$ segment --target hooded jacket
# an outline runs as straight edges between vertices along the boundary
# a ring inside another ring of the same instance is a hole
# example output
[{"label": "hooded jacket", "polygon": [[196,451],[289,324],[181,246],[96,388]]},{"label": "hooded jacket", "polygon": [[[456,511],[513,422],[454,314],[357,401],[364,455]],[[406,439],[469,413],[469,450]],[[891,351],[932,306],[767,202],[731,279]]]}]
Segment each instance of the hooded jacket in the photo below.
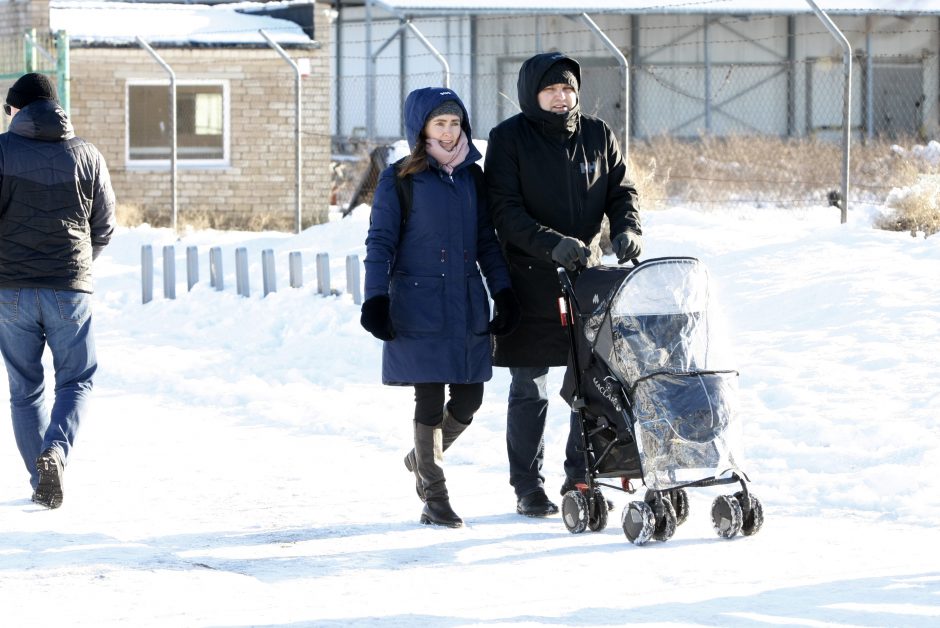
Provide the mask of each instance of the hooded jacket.
[{"label": "hooded jacket", "polygon": [[50,288],[92,293],[92,259],[108,244],[114,229],[115,200],[104,158],[94,146],[75,136],[71,123],[59,105],[51,100],[37,100],[23,108],[13,117],[8,132],[0,134],[0,288],[30,287]]},{"label": "hooded jacket", "polygon": [[469,154],[450,176],[429,156],[429,168],[413,175],[412,206],[404,225],[394,178],[396,174],[392,165],[382,172],[375,191],[366,245],[364,298],[386,295],[390,297],[390,317],[397,336],[383,345],[382,379],[384,384],[401,385],[420,383],[480,383],[492,378],[489,302],[481,271],[491,295],[510,287],[508,272],[483,198],[478,198],[477,187],[470,166],[482,156],[473,144],[466,108],[455,93],[445,88],[426,88],[413,91],[405,101],[404,116],[408,142],[413,150],[429,114],[447,99],[458,103],[463,114],[462,132],[468,138]]},{"label": "hooded jacket", "polygon": [[538,87],[543,76],[555,63],[565,63],[581,83],[580,65],[574,60],[558,52],[537,55],[526,61],[520,69],[517,87],[521,112],[497,125],[490,133],[486,157],[485,170],[491,216],[508,263],[514,289],[522,308],[522,322],[513,333],[497,338],[494,363],[499,366],[566,366],[569,347],[567,333],[560,323],[557,301],[561,291],[551,251],[564,235],[574,237],[588,245],[600,231],[603,215],[608,216],[611,238],[628,230],[641,234],[636,190],[631,182],[616,138],[606,122],[580,113],[580,102],[565,115],[542,110],[538,103]]}]

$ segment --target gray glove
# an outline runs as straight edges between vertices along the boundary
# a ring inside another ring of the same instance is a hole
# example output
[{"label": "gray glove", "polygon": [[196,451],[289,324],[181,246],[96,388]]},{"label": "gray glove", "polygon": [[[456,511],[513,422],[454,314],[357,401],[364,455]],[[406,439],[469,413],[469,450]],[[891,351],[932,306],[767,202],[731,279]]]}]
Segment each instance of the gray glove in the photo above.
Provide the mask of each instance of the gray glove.
[{"label": "gray glove", "polygon": [[551,252],[551,256],[553,261],[571,271],[577,270],[579,266],[586,266],[590,255],[590,250],[578,239],[572,237],[564,236],[554,247]]},{"label": "gray glove", "polygon": [[610,242],[620,264],[639,257],[642,251],[642,246],[641,237],[637,234],[631,231],[627,231],[619,234]]}]

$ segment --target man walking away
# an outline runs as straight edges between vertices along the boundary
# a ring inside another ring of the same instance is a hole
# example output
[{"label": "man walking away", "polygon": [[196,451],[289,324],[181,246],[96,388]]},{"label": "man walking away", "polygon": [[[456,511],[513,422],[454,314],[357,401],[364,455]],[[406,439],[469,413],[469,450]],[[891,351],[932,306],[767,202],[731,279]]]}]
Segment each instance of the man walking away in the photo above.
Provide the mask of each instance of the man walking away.
[{"label": "man walking away", "polygon": [[[114,228],[115,200],[104,158],[93,145],[75,136],[70,120],[58,102],[55,86],[46,75],[31,73],[21,76],[8,91],[3,113],[11,117],[8,132],[0,134],[0,348],[8,373],[12,419],[16,444],[30,475],[33,502],[49,508],[58,508],[63,502],[63,475],[77,431],[85,415],[97,363],[92,330],[92,262],[109,242]],[[52,353],[55,376],[55,393],[51,411],[45,403],[44,374],[41,360],[46,344]]]}]

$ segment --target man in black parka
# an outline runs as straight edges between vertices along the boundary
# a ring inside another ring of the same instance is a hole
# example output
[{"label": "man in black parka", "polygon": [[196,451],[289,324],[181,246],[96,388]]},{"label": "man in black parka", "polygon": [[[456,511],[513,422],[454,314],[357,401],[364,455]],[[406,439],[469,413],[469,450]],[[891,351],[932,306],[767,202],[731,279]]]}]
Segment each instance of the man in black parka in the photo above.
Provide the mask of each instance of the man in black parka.
[{"label": "man in black parka", "polygon": [[[537,54],[522,64],[517,83],[521,113],[501,122],[490,133],[485,163],[489,205],[496,231],[509,265],[513,287],[522,307],[522,322],[514,333],[496,338],[494,365],[509,367],[512,379],[507,409],[507,444],[511,482],[517,497],[517,513],[528,516],[547,516],[558,512],[557,506],[546,496],[543,485],[544,433],[548,404],[546,381],[549,367],[567,365],[569,346],[567,331],[561,326],[557,302],[561,292],[556,270],[559,265],[574,270],[587,265],[590,252],[587,246],[599,232],[604,214],[609,218],[612,246],[621,262],[640,256],[641,236],[636,189],[628,178],[627,167],[614,134],[604,121],[581,113],[578,93],[581,81],[579,63],[560,52]],[[565,463],[566,479],[562,494],[583,480],[583,454],[579,453],[579,435],[572,415]]]},{"label": "man in black parka", "polygon": [[[85,416],[97,366],[91,312],[92,262],[109,242],[115,225],[115,200],[104,158],[93,145],[75,136],[71,122],[57,100],[56,87],[47,76],[31,72],[20,77],[8,91],[3,113],[11,117],[8,132],[0,134],[0,348],[8,374],[14,438],[30,476],[34,503],[53,509],[62,504],[64,470],[80,423]],[[41,358],[47,345],[51,353],[55,377],[55,398],[51,408],[45,401],[45,377]]]}]

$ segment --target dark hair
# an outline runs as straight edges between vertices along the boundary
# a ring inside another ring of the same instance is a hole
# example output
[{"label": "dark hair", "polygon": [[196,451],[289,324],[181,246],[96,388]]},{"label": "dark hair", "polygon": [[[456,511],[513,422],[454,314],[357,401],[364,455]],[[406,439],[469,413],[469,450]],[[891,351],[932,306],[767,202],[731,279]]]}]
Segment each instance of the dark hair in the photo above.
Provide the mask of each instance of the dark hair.
[{"label": "dark hair", "polygon": [[423,127],[418,134],[414,148],[399,170],[397,175],[401,178],[412,174],[416,174],[424,171],[428,169],[428,163],[426,145],[427,139]]}]

